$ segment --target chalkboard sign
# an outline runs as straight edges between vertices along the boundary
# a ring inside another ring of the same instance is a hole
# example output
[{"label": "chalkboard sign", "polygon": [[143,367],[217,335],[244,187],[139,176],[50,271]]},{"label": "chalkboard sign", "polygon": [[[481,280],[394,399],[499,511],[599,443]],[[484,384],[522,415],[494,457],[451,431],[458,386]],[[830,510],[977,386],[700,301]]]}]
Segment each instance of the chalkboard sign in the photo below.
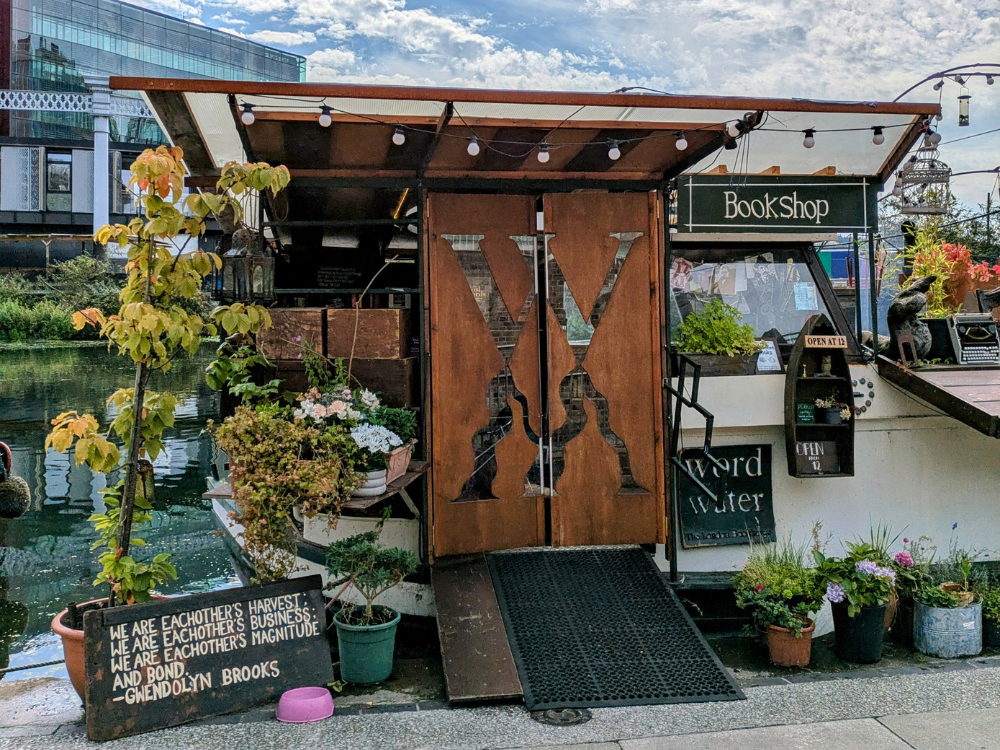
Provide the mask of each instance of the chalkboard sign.
[{"label": "chalkboard sign", "polygon": [[277,583],[226,590],[109,609],[87,611],[84,616],[86,672],[86,711],[88,739],[103,741],[160,729],[277,700],[285,690],[305,686],[321,686],[334,681],[319,575]]},{"label": "chalkboard sign", "polygon": [[795,448],[796,467],[800,475],[839,474],[841,469],[837,448],[837,443],[833,441],[796,441]]},{"label": "chalkboard sign", "polygon": [[[677,485],[682,546],[686,548],[746,544],[753,542],[772,542],[776,540],[773,509],[771,471],[771,444],[756,444],[736,446],[712,446],[711,453],[728,470],[725,489],[715,503],[681,471],[677,471]],[[701,449],[690,449],[681,452],[680,459],[692,474],[714,492],[719,484],[719,471],[709,463]]]}]

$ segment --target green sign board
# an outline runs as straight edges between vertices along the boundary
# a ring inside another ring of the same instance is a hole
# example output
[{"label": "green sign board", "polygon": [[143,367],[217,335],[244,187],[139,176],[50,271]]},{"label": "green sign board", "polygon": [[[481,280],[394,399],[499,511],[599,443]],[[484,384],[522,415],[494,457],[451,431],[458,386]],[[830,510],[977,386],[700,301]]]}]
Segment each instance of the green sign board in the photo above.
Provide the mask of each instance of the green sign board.
[{"label": "green sign board", "polygon": [[875,220],[877,187],[868,178],[848,177],[794,177],[747,175],[686,175],[678,178],[677,228],[680,233],[800,233],[867,232]]}]

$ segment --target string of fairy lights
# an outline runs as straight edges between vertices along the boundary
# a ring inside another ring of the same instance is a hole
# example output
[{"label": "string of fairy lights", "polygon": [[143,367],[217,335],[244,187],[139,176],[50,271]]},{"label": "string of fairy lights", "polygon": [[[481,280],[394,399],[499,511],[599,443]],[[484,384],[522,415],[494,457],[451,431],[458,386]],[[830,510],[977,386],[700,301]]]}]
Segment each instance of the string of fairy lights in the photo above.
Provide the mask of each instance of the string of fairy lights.
[{"label": "string of fairy lights", "polygon": [[[532,141],[485,137],[473,127],[457,109],[453,107],[453,117],[461,123],[468,133],[462,134],[395,122],[389,119],[352,112],[332,106],[324,99],[298,99],[262,96],[257,99],[275,99],[285,111],[315,111],[317,124],[325,129],[332,126],[335,113],[393,128],[392,143],[399,148],[405,145],[408,133],[427,134],[466,141],[466,152],[475,158],[484,148],[503,156],[524,159],[534,152],[538,161],[543,164],[550,160],[552,152],[562,148],[605,147],[609,161],[617,161],[622,157],[622,146],[658,139],[673,138],[677,151],[685,151],[689,146],[688,135],[695,132],[724,130],[732,143],[751,132],[784,132],[801,134],[803,148],[810,149],[816,145],[818,133],[872,132],[872,144],[880,146],[886,142],[885,131],[897,128],[911,128],[911,122],[842,128],[808,128],[799,130],[790,128],[764,127],[770,121],[766,112],[757,123],[756,113],[747,113],[742,117],[682,130],[660,132],[632,137],[622,137],[600,141],[564,141],[552,142],[552,136],[585,109],[588,105],[581,106],[545,134],[541,139]],[[242,124],[249,127],[256,122],[255,106],[262,110],[269,105],[244,101],[239,104]],[[924,122],[924,129],[940,140],[940,135],[933,131],[928,120]]]}]

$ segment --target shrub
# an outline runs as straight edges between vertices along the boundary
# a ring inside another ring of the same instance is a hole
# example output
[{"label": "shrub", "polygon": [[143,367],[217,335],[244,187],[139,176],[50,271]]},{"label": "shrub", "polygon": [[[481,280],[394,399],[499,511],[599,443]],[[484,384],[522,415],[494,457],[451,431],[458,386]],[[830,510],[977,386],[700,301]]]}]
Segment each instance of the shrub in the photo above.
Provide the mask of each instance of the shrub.
[{"label": "shrub", "polygon": [[366,626],[380,624],[391,621],[396,615],[387,609],[377,610],[372,605],[378,596],[402,582],[406,576],[413,574],[418,568],[416,556],[408,550],[381,547],[380,540],[381,522],[377,529],[340,540],[330,545],[327,550],[327,564],[330,577],[338,580],[333,585],[348,582],[365,598],[365,607],[345,606],[338,615],[339,619],[346,624]]},{"label": "shrub", "polygon": [[31,301],[31,293],[34,288],[30,280],[25,276],[18,272],[12,272],[8,273],[0,273],[0,300],[16,302],[23,305],[29,305]]},{"label": "shrub", "polygon": [[123,285],[114,276],[112,266],[105,261],[84,255],[53,265],[51,277],[45,284],[54,291],[53,298],[73,312],[89,308],[97,308],[107,315],[117,312],[121,303],[119,297]]},{"label": "shrub", "polygon": [[761,351],[763,345],[755,340],[753,327],[742,322],[742,315],[738,310],[719,299],[715,299],[705,305],[703,311],[688,314],[678,328],[677,349],[683,352],[734,356],[741,355],[749,355]]},{"label": "shrub", "polygon": [[15,301],[7,300],[0,303],[0,341],[22,342],[31,340],[42,339],[68,340],[77,336],[72,320],[72,311],[50,300],[44,300],[33,307],[28,307]]},{"label": "shrub", "polygon": [[737,603],[742,608],[749,608],[756,628],[761,631],[772,625],[788,629],[801,638],[806,619],[821,608],[823,598],[815,571],[806,565],[806,547],[795,546],[789,538],[774,544],[752,545],[745,567],[733,577]]}]

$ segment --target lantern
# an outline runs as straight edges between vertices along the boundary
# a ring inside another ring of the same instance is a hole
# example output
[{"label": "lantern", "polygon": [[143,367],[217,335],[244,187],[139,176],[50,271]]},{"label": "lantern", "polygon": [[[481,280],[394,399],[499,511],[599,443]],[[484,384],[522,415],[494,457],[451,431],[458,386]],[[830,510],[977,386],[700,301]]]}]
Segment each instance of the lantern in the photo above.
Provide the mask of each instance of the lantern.
[{"label": "lantern", "polygon": [[247,303],[272,301],[274,297],[274,258],[270,256],[242,254],[236,250],[232,250],[222,256],[222,268],[215,272],[212,298],[223,303],[243,302]]},{"label": "lantern", "polygon": [[958,98],[959,108],[958,126],[970,126],[970,104],[971,96],[969,93],[967,88],[963,86],[960,94]]},{"label": "lantern", "polygon": [[950,184],[951,168],[940,160],[933,133],[927,132],[916,154],[907,162],[897,174],[896,186],[901,187],[902,197],[901,214],[941,215],[947,212],[950,196]]}]

